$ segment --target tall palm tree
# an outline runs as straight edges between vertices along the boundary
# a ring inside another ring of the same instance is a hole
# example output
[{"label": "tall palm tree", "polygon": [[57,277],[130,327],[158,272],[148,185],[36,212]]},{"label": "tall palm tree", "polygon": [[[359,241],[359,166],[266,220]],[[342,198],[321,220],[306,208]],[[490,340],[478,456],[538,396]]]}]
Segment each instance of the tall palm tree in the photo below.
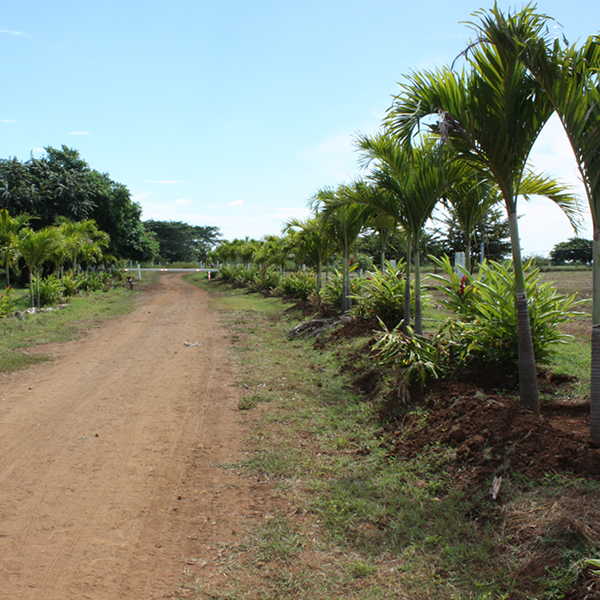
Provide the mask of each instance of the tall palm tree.
[{"label": "tall palm tree", "polygon": [[[396,97],[385,120],[389,128],[407,148],[411,146],[414,134],[427,118],[438,116],[431,129],[452,147],[457,156],[487,173],[498,185],[508,216],[515,278],[519,352],[518,365],[520,399],[524,407],[539,415],[539,394],[518,228],[517,213],[517,200],[520,195],[520,187],[531,149],[538,135],[552,113],[552,106],[538,83],[521,63],[509,53],[491,45],[483,44],[472,50],[468,60],[470,71],[459,74],[447,69],[412,74],[401,87],[401,94]],[[565,194],[555,199],[571,217],[576,210],[576,199],[572,196]]]},{"label": "tall palm tree", "polygon": [[10,287],[10,266],[15,260],[18,255],[18,233],[21,228],[27,224],[31,217],[27,214],[23,213],[12,218],[6,208],[0,211],[0,259],[5,267],[6,283]]},{"label": "tall palm tree", "polygon": [[534,7],[529,6],[514,14],[504,14],[497,6],[488,12],[478,12],[479,22],[473,24],[479,42],[493,45],[503,52],[508,53],[521,63],[535,79],[561,121],[574,153],[590,207],[594,227],[592,332],[591,385],[591,437],[600,441],[600,81],[598,73],[600,66],[600,38],[596,36],[589,37],[581,47],[577,48],[550,35],[548,26],[552,19],[536,12]]},{"label": "tall palm tree", "polygon": [[421,242],[425,227],[436,205],[444,195],[447,185],[445,166],[445,157],[440,148],[427,141],[420,146],[408,150],[401,146],[387,131],[373,136],[360,135],[357,140],[357,145],[363,152],[362,165],[371,167],[369,178],[381,193],[359,193],[365,189],[360,187],[354,197],[355,201],[369,205],[392,218],[405,232],[407,243],[407,266],[405,300],[405,328],[410,324],[410,274],[411,253],[414,249],[415,301],[414,330],[418,334],[423,334],[422,317],[420,261]]}]

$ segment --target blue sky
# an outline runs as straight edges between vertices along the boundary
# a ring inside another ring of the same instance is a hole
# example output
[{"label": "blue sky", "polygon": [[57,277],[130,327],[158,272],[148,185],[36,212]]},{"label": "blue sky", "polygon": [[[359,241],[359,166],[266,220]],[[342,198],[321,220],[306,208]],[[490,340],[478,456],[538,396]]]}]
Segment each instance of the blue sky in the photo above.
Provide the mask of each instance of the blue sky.
[{"label": "blue sky", "polygon": [[[76,148],[90,165],[126,185],[143,208],[143,219],[179,220],[194,224],[219,226],[224,238],[279,234],[286,219],[308,215],[307,201],[321,187],[347,182],[361,174],[352,142],[356,133],[375,133],[404,73],[447,65],[464,49],[471,33],[464,23],[475,10],[492,6],[477,1],[305,0],[203,1],[79,0],[54,2],[23,0],[5,3],[0,14],[0,45],[3,92],[0,96],[0,157],[25,160],[47,146]],[[564,216],[543,200],[520,205],[522,245],[525,253],[544,253],[574,234]],[[570,41],[586,38],[600,29],[600,1],[539,0],[537,9],[555,18]],[[577,185],[574,164],[559,125],[551,122],[531,157],[537,168]],[[587,218],[583,236],[592,237]],[[523,5],[500,1],[503,8]]]}]

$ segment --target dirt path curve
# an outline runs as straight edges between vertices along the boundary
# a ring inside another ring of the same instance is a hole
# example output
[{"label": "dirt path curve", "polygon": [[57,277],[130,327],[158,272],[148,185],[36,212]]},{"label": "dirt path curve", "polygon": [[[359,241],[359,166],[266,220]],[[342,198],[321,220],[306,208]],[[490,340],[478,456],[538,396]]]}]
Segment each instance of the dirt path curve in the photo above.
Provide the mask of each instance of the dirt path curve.
[{"label": "dirt path curve", "polygon": [[[236,476],[215,465],[239,457],[240,426],[234,409],[237,395],[227,357],[225,335],[207,308],[207,293],[184,282],[179,274],[166,274],[143,296],[141,306],[132,314],[109,322],[83,339],[53,347],[55,360],[3,378],[0,382],[0,598],[14,600],[106,600],[170,598],[189,564],[197,571],[206,563],[206,577],[211,577],[211,559],[218,555],[218,542],[235,536],[236,523],[250,511],[252,500],[242,486],[230,483]],[[185,342],[200,342],[200,346],[185,346]]]}]

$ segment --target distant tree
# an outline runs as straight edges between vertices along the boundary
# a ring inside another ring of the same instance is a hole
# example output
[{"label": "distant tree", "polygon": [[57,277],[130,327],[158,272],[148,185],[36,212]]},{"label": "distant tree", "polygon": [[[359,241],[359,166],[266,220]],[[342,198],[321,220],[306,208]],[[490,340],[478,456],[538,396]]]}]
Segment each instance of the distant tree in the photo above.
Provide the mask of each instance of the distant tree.
[{"label": "distant tree", "polygon": [[182,222],[149,220],[144,222],[145,228],[154,234],[159,246],[159,257],[168,262],[188,262],[205,260],[209,252],[217,243],[220,233],[219,228],[211,226],[195,226]]},{"label": "distant tree", "polygon": [[584,238],[574,237],[565,242],[556,244],[550,254],[550,258],[553,264],[559,265],[570,264],[591,265],[593,257],[593,241]]},{"label": "distant tree", "polygon": [[[504,217],[502,208],[491,208],[476,224],[472,233],[472,242],[469,247],[471,252],[471,266],[480,260],[481,243],[484,243],[484,257],[491,260],[500,260],[509,256],[511,251],[509,226],[508,219]],[[467,246],[464,232],[458,223],[452,207],[449,207],[447,214],[442,218],[438,220],[439,225],[432,232],[436,243],[430,246],[428,253],[440,258],[444,255],[451,257],[458,252],[467,252]]]}]

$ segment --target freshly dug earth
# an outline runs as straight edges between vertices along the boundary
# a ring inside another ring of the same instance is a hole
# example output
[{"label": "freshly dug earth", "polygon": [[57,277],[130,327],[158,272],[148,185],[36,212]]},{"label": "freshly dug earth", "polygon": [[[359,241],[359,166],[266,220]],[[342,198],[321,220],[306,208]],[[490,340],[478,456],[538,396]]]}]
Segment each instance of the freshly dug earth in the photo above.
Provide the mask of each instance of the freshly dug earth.
[{"label": "freshly dug earth", "polygon": [[250,482],[217,465],[240,458],[242,430],[235,410],[237,397],[224,333],[207,307],[207,293],[182,281],[180,274],[167,274],[141,296],[141,305],[133,314],[107,322],[102,328],[91,329],[84,339],[41,349],[55,360],[0,379],[0,598],[13,600],[122,599],[181,598],[179,589],[189,568],[209,582],[220,576],[214,565],[221,544],[235,540],[262,493]]},{"label": "freshly dug earth", "polygon": [[429,395],[426,405],[428,412],[424,426],[415,426],[420,417],[410,414],[394,432],[398,439],[393,445],[391,453],[409,458],[431,444],[442,443],[456,448],[456,458],[452,468],[455,485],[460,488],[483,483],[510,471],[523,473],[531,477],[539,477],[551,472],[569,472],[600,480],[600,450],[589,441],[589,405],[550,404],[542,407],[542,418],[522,408],[516,399],[483,392],[470,385],[445,382]]}]

